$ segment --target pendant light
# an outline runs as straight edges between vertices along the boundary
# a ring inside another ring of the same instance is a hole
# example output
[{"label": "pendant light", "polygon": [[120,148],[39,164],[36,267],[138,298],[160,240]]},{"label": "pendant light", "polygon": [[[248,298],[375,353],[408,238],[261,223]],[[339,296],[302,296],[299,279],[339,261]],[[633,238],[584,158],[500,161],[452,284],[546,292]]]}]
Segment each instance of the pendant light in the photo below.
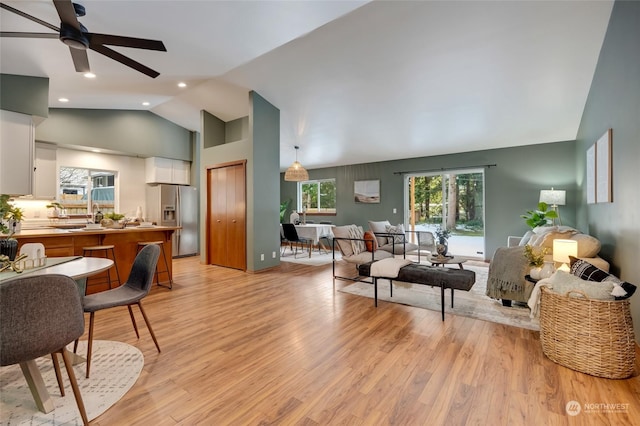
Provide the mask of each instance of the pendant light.
[{"label": "pendant light", "polygon": [[305,181],[309,180],[309,176],[307,171],[297,160],[297,151],[299,148],[299,146],[295,146],[296,152],[296,159],[292,165],[286,170],[284,178],[285,181]]}]

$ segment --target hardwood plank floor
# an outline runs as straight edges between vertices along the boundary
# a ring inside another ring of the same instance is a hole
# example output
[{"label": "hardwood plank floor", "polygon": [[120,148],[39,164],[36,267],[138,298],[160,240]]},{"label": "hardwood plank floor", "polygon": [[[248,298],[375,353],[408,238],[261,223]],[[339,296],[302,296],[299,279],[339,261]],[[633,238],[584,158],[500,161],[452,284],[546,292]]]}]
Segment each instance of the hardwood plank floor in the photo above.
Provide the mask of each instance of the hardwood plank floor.
[{"label": "hardwood plank floor", "polygon": [[[91,424],[96,425],[261,425],[272,424],[295,425],[463,425],[602,424],[633,425],[640,417],[640,361],[636,361],[636,374],[628,380],[608,380],[581,374],[549,361],[542,352],[537,332],[451,315],[442,323],[439,312],[382,302],[375,309],[372,300],[336,291],[349,283],[332,280],[331,265],[316,267],[285,263],[270,271],[252,274],[219,267],[200,265],[198,257],[174,259],[174,290],[156,287],[143,302],[163,352],[158,354],[139,313],[135,310],[142,338],[136,339],[126,308],[97,312],[94,339],[123,341],[138,347],[145,355],[145,366],[140,378],[126,396]],[[570,417],[564,407],[571,399],[583,404],[628,404],[617,414],[600,408]]]}]

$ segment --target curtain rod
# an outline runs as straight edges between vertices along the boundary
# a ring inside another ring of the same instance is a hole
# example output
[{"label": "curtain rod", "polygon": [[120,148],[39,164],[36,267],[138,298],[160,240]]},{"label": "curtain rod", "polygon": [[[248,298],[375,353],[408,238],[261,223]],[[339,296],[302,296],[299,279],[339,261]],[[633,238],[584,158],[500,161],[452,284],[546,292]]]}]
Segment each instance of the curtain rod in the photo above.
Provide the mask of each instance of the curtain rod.
[{"label": "curtain rod", "polygon": [[469,169],[486,168],[497,167],[497,164],[487,164],[483,165],[469,166],[457,167],[439,168],[435,169],[421,170],[405,171],[401,171],[393,172],[393,174],[398,175],[406,174],[421,173],[426,173],[440,171],[460,170]]}]

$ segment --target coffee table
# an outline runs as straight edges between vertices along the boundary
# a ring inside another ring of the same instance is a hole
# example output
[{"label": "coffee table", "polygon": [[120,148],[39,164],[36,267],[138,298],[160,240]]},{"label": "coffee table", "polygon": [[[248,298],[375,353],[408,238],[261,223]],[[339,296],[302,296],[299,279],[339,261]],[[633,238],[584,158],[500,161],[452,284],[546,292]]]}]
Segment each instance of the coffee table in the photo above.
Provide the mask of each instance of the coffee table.
[{"label": "coffee table", "polygon": [[464,269],[462,264],[468,260],[465,258],[456,256],[450,257],[439,258],[437,257],[431,256],[426,259],[429,263],[435,266],[441,265],[443,266],[447,264],[458,264],[460,270]]}]

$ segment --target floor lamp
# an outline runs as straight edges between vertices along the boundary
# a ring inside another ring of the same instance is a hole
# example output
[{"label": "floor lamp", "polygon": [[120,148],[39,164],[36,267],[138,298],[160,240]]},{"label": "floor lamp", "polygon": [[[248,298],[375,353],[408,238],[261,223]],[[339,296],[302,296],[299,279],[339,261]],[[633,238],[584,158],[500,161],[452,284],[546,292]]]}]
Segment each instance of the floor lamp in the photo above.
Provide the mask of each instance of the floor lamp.
[{"label": "floor lamp", "polygon": [[[539,202],[543,202],[551,206],[552,209],[557,212],[558,220],[559,224],[562,225],[558,206],[566,204],[566,190],[555,190],[552,186],[551,190],[541,190],[540,195]],[[555,217],[553,220],[553,224],[555,224]]]}]

